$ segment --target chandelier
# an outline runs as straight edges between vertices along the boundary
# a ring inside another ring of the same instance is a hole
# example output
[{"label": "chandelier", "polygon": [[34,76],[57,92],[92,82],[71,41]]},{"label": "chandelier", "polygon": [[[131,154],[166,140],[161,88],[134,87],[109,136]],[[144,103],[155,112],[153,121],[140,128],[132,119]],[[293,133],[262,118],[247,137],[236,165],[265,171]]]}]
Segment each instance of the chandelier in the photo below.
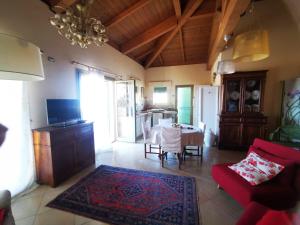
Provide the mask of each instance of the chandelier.
[{"label": "chandelier", "polygon": [[93,43],[98,46],[101,46],[109,40],[106,34],[106,30],[103,24],[98,20],[94,18],[89,17],[90,11],[90,7],[94,0],[81,0],[80,3],[76,4],[74,8],[68,8],[65,12],[56,14],[50,18],[50,23],[58,29],[58,33],[66,38],[71,41],[71,45],[78,45],[82,48],[87,48],[87,46]]}]

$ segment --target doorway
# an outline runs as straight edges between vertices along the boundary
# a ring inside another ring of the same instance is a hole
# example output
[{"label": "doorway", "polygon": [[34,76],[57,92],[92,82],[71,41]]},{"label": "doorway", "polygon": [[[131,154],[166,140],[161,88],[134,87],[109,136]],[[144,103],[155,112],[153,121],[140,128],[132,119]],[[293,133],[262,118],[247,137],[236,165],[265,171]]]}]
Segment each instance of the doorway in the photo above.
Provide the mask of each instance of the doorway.
[{"label": "doorway", "polygon": [[135,81],[133,80],[128,80],[126,81],[116,81],[116,114],[117,140],[120,141],[131,142],[135,142]]},{"label": "doorway", "polygon": [[192,125],[193,121],[193,85],[176,85],[176,98],[175,102],[177,111],[178,118],[177,122],[180,124],[187,124]]},{"label": "doorway", "polygon": [[81,109],[81,115],[82,119],[92,121],[94,122],[94,133],[95,149],[96,153],[103,150],[108,150],[112,148],[112,142],[114,142],[116,138],[115,131],[115,104],[114,106],[115,98],[115,85],[113,80],[109,80],[102,74],[97,72],[79,71],[79,93]]}]

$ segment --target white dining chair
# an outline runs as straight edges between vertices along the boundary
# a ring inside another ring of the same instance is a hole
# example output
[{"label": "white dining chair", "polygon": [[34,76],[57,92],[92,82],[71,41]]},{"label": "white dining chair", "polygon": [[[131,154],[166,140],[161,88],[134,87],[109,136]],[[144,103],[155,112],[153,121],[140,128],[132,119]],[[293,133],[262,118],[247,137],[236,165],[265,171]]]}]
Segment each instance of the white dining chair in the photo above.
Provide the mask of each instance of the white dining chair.
[{"label": "white dining chair", "polygon": [[[183,160],[184,159],[185,161],[185,157],[186,155],[193,156],[199,156],[201,160],[202,163],[203,159],[203,153],[204,139],[206,128],[206,124],[200,121],[198,127],[201,131],[202,134],[200,139],[199,141],[199,145],[195,146],[184,146]],[[190,151],[198,151],[196,152],[198,153],[194,154]]]},{"label": "white dining chair", "polygon": [[181,130],[180,128],[166,127],[161,127],[161,146],[162,150],[161,161],[162,167],[164,167],[164,159],[166,155],[167,157],[167,153],[174,153],[177,155],[179,162],[179,170],[181,167],[182,159],[182,155],[183,151],[181,143]]},{"label": "white dining chair", "polygon": [[[148,153],[149,154],[158,154],[160,159],[161,157],[161,145],[160,147],[159,143],[154,143],[151,137],[151,120],[149,119],[145,120],[147,121],[142,122],[142,129],[144,144],[144,155],[146,159]],[[147,144],[149,147],[149,151],[147,151]],[[155,149],[159,151],[152,151],[152,149]]]},{"label": "white dining chair", "polygon": [[167,118],[163,119],[159,119],[158,121],[158,125],[162,127],[171,127],[172,123],[172,118]]}]

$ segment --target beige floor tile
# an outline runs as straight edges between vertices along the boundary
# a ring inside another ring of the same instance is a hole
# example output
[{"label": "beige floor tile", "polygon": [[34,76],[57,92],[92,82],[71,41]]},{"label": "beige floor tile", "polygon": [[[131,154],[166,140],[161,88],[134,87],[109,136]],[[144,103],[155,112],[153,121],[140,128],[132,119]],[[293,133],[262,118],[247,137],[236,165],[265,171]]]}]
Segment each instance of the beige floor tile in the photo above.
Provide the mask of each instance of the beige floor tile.
[{"label": "beige floor tile", "polygon": [[47,211],[47,212],[39,214],[36,217],[34,225],[74,225],[75,221],[75,217],[74,214],[65,212],[61,210],[51,209]]},{"label": "beige floor tile", "polygon": [[77,215],[75,215],[75,225],[81,225],[89,223],[87,222],[92,222],[93,220],[86,217],[81,216]]},{"label": "beige floor tile", "polygon": [[27,198],[25,199],[21,199],[12,203],[12,210],[15,220],[17,220],[28,217],[36,215],[37,212],[40,206],[41,200],[42,200],[42,196],[35,196],[33,197]]},{"label": "beige floor tile", "polygon": [[110,224],[102,222],[94,220],[93,221],[83,224],[86,225],[108,225]]},{"label": "beige floor tile", "polygon": [[35,216],[32,216],[30,217],[18,220],[15,221],[16,225],[33,225],[35,220]]}]

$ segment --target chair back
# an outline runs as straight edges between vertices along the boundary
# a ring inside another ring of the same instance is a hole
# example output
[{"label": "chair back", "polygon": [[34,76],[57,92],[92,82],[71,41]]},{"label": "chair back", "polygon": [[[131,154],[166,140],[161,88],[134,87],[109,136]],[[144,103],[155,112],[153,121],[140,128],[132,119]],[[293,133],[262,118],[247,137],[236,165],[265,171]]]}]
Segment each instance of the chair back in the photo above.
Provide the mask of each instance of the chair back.
[{"label": "chair back", "polygon": [[141,125],[142,129],[142,131],[144,142],[148,139],[150,138],[151,126],[151,121],[150,119],[146,119],[146,121],[143,121]]},{"label": "chair back", "polygon": [[164,127],[171,127],[172,123],[172,118],[167,118],[163,119],[159,119],[158,122],[159,126]]},{"label": "chair back", "polygon": [[161,142],[162,150],[166,152],[180,153],[183,151],[181,143],[181,130],[180,128],[166,127],[161,127]]},{"label": "chair back", "polygon": [[206,124],[205,123],[200,121],[199,123],[199,127],[204,134],[206,129]]}]

